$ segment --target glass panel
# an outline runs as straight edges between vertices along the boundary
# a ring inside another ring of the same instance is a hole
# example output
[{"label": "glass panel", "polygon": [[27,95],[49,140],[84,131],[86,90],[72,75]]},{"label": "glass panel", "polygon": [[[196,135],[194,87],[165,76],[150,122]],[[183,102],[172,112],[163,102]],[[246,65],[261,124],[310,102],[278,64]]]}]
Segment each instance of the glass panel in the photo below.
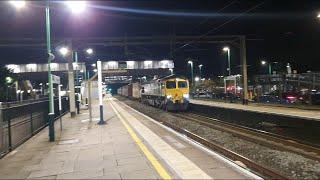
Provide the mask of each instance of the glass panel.
[{"label": "glass panel", "polygon": [[127,67],[127,62],[122,62],[124,61],[118,63],[118,68],[121,69],[126,69]]},{"label": "glass panel", "polygon": [[187,82],[185,81],[179,81],[178,84],[178,88],[187,88]]},{"label": "glass panel", "polygon": [[166,84],[166,88],[168,89],[172,89],[176,88],[176,82],[174,81],[167,81]]}]

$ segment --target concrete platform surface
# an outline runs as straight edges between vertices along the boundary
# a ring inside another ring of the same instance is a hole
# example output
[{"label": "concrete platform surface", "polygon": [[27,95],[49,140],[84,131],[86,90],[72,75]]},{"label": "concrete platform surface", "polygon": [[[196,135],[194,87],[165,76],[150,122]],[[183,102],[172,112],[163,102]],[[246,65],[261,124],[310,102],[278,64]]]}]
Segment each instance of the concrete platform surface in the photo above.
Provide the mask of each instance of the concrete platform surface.
[{"label": "concrete platform surface", "polygon": [[69,118],[69,114],[63,117],[63,129],[60,133],[59,124],[59,120],[55,123],[56,142],[48,142],[48,129],[46,128],[6,156],[0,160],[0,179],[213,179],[240,179],[255,178],[255,176],[238,167],[229,164],[215,156],[202,150],[198,147],[187,141],[183,140],[173,133],[169,131],[128,107],[112,98],[105,100],[104,109],[104,118],[108,124],[102,125],[97,125],[98,107],[97,102],[93,107],[94,120],[89,122],[87,110],[83,110],[76,118]]},{"label": "concrete platform surface", "polygon": [[295,108],[291,108],[271,106],[266,106],[260,105],[258,106],[253,104],[245,105],[233,103],[229,103],[213,101],[205,100],[191,99],[190,102],[194,104],[206,105],[211,106],[223,108],[238,109],[238,110],[251,111],[257,112],[274,114],[287,116],[304,118],[306,119],[319,120],[320,122],[320,111],[316,110],[306,110]]}]

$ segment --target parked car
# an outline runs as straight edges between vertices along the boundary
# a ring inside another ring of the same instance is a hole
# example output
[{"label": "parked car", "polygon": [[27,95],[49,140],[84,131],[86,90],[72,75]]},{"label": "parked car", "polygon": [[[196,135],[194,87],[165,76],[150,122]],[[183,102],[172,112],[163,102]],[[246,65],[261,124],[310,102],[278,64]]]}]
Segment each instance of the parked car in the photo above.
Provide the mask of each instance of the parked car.
[{"label": "parked car", "polygon": [[284,99],[282,99],[278,96],[267,94],[263,95],[258,97],[256,97],[252,100],[254,100],[254,102],[263,103],[267,103],[282,104],[286,103],[288,102]]},{"label": "parked car", "polygon": [[298,103],[299,99],[299,94],[294,92],[287,92],[282,94],[282,98],[288,102],[289,103]]},{"label": "parked car", "polygon": [[320,105],[320,91],[316,92],[315,92],[311,94],[311,100],[313,105]]}]

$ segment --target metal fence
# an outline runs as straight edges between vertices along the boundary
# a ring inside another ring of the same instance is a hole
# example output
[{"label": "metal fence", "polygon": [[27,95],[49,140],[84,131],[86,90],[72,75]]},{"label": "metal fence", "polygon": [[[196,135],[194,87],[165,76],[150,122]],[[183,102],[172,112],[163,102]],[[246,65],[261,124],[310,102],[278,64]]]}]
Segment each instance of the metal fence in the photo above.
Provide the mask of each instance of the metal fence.
[{"label": "metal fence", "polygon": [[[48,107],[49,103],[48,100],[41,100],[41,101],[24,104],[13,106],[2,106],[0,109],[0,157],[18,146],[23,143],[41,130],[48,125]],[[67,97],[62,97],[62,110],[60,115],[58,104],[58,100],[59,99],[55,98],[55,119],[59,119],[59,117],[63,115],[69,111],[69,101]]]}]

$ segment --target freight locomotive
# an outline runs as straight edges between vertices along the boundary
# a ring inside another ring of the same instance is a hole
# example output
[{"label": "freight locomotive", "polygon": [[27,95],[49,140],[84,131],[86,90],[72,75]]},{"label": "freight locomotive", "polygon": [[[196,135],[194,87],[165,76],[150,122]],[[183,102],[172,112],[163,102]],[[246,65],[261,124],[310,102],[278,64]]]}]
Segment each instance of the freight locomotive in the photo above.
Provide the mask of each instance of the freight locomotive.
[{"label": "freight locomotive", "polygon": [[141,84],[137,83],[133,83],[122,87],[117,90],[120,95],[137,99],[144,103],[170,111],[184,111],[188,109],[189,101],[189,83],[187,79],[182,77],[178,77],[174,75],[166,77],[149,81]]}]

